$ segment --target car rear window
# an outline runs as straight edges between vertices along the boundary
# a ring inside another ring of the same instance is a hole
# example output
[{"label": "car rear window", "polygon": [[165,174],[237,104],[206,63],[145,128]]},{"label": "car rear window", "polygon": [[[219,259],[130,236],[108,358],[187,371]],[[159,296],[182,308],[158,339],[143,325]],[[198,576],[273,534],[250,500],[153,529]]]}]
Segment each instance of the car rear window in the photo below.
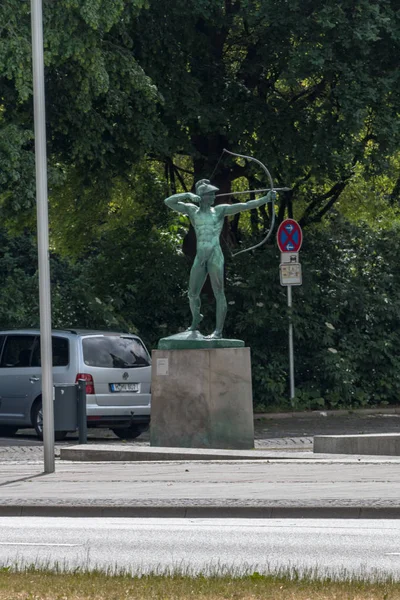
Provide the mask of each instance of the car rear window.
[{"label": "car rear window", "polygon": [[98,336],[94,337],[88,337],[83,339],[83,355],[85,364],[90,366],[110,368],[130,368],[146,366],[150,364],[148,354],[141,341],[135,338],[120,336]]}]

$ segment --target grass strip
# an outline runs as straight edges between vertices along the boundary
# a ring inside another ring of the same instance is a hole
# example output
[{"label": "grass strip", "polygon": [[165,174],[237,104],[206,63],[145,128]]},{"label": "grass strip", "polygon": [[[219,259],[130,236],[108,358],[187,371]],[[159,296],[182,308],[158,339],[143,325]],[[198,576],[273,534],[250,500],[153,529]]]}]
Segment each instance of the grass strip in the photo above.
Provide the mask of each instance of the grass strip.
[{"label": "grass strip", "polygon": [[194,600],[357,600],[400,600],[400,584],[392,581],[373,583],[358,581],[346,581],[340,582],[327,579],[322,580],[254,574],[246,577],[207,577],[203,576],[191,577],[179,575],[162,576],[158,575],[135,576],[123,575],[110,576],[100,572],[87,572],[59,573],[30,569],[20,572],[4,567],[0,572],[0,600]]}]

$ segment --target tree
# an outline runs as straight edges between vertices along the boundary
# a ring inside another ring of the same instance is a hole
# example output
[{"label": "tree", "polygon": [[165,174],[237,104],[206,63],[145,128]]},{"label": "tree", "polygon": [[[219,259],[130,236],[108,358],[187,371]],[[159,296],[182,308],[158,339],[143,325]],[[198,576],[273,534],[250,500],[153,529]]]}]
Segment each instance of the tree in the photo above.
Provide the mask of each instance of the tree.
[{"label": "tree", "polygon": [[[332,208],[351,179],[356,168],[363,168],[365,176],[383,172],[399,143],[399,72],[398,68],[400,16],[394,0],[345,0],[339,3],[333,0],[293,0],[283,3],[279,0],[172,0],[168,5],[155,1],[133,21],[132,42],[137,59],[163,96],[162,119],[168,130],[168,158],[184,155],[193,157],[193,179],[210,176],[224,148],[258,157],[269,166],[276,182],[292,186],[292,191],[280,196],[279,219],[287,212],[290,217],[295,211],[303,226],[320,220]],[[245,175],[255,187],[264,187],[266,183],[252,165],[235,163],[231,157],[224,157],[214,179],[223,191],[229,191],[232,183]],[[174,167],[176,175],[181,174],[179,160]],[[294,209],[294,202],[302,206],[301,212]]]},{"label": "tree", "polygon": [[[90,206],[93,218],[109,204],[113,189],[145,156],[164,162],[171,189],[192,185],[194,179],[211,176],[224,147],[261,158],[269,167],[276,183],[292,186],[292,191],[280,195],[279,220],[294,213],[303,226],[320,220],[332,207],[360,168],[366,178],[385,172],[399,142],[399,72],[397,67],[399,18],[395,0],[301,0],[264,0],[171,0],[168,5],[152,0],[144,8],[144,0],[44,0],[45,44],[50,190],[54,198],[62,188],[71,190],[67,206]],[[0,204],[4,215],[29,210],[34,198],[29,3],[7,0],[0,8]],[[213,176],[222,191],[230,191],[231,186],[262,187],[267,183],[253,165],[244,164],[224,156]],[[398,167],[393,170],[390,196],[395,202],[400,188]],[[269,224],[266,213],[260,221],[253,219],[254,230]],[[238,218],[230,225],[237,238]]]},{"label": "tree", "polygon": [[[47,102],[47,124],[50,192],[54,194],[71,180],[74,185],[74,199],[78,204],[86,200],[93,206],[92,215],[100,204],[108,201],[113,178],[126,172],[145,152],[150,150],[159,135],[156,102],[159,98],[157,90],[134,58],[130,39],[124,34],[145,2],[141,0],[61,0],[56,2],[44,0],[45,69]],[[21,211],[29,214],[35,198],[34,187],[33,123],[31,50],[29,2],[8,0],[0,5],[0,203],[3,217]]]},{"label": "tree", "polygon": [[[134,330],[135,326],[129,318],[124,319],[107,295],[105,289],[95,292],[94,287],[87,285],[88,276],[84,263],[73,264],[54,253],[50,254],[52,301],[52,323],[54,328],[82,327],[93,328]],[[38,265],[37,249],[34,237],[27,231],[17,236],[11,236],[1,227],[0,232],[0,279],[1,283],[0,304],[0,329],[35,327],[39,327],[39,297],[37,263]]]},{"label": "tree", "polygon": [[86,286],[90,287],[93,294],[102,299],[105,304],[113,307],[117,314],[127,322],[133,324],[149,347],[154,347],[160,338],[177,332],[189,322],[189,306],[186,293],[188,272],[186,261],[182,253],[177,253],[177,243],[176,236],[158,230],[144,219],[138,219],[129,229],[120,225],[105,232],[95,245],[92,252],[84,261],[83,267],[86,278]]}]

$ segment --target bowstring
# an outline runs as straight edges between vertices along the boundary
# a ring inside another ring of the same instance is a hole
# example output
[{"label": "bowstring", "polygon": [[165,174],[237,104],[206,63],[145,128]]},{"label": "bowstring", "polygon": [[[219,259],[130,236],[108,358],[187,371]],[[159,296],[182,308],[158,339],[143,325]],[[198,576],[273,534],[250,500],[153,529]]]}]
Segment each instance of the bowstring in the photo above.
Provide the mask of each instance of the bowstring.
[{"label": "bowstring", "polygon": [[214,175],[218,168],[220,162],[225,152],[225,150],[224,148],[220,155],[216,165],[209,179],[211,181]]}]

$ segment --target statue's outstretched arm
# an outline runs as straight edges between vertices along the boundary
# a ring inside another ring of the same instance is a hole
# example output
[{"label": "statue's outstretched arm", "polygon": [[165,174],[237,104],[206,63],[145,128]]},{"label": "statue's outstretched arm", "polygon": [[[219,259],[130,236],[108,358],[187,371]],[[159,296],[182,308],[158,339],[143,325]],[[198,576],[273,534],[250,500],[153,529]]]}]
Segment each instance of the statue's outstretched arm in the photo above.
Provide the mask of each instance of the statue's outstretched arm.
[{"label": "statue's outstretched arm", "polygon": [[184,200],[190,200],[193,202],[199,202],[199,197],[189,192],[175,194],[165,199],[164,202],[167,206],[173,210],[182,214],[190,215],[191,213],[196,207],[195,205],[188,202],[184,202]]},{"label": "statue's outstretched arm", "polygon": [[274,201],[276,197],[275,191],[270,191],[267,195],[255,200],[250,200],[246,202],[242,202],[235,204],[230,205],[226,204],[217,205],[216,209],[223,212],[225,216],[234,215],[240,212],[257,208],[265,204],[270,201]]}]

